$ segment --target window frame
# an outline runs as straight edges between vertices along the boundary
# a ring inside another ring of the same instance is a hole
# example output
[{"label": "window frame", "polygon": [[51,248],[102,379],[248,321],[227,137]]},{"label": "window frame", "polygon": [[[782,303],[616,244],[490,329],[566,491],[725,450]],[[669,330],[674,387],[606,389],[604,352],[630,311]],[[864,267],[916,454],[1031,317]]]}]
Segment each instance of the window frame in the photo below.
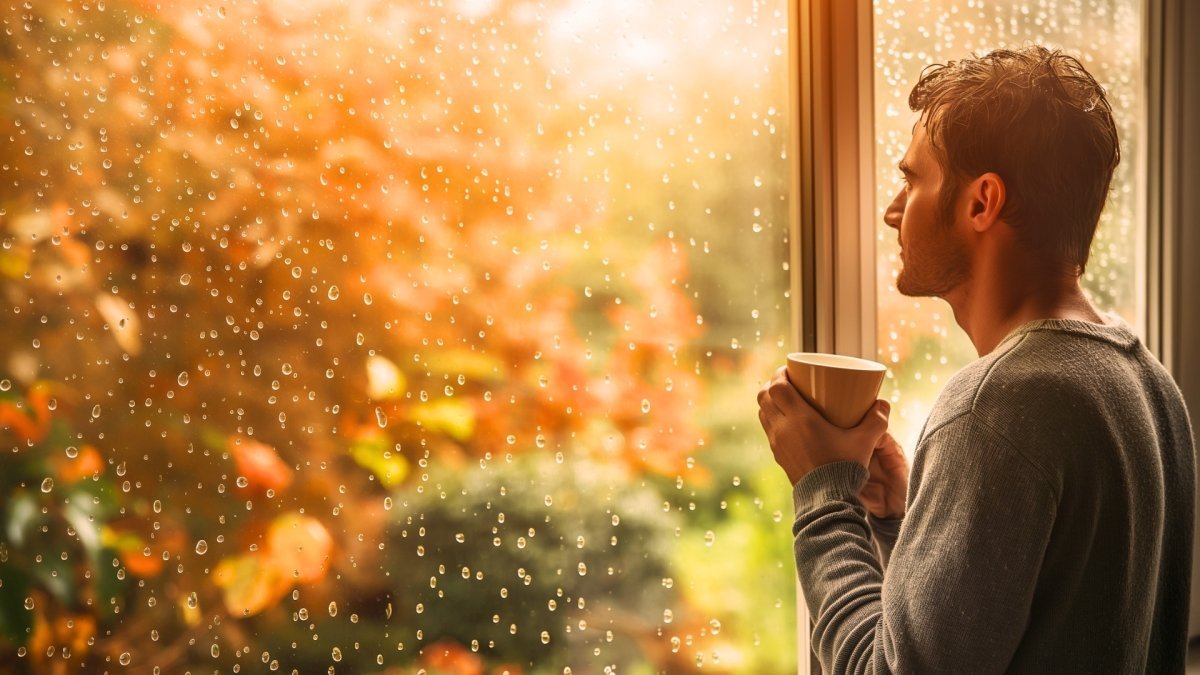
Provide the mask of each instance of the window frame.
[{"label": "window frame", "polygon": [[[874,119],[873,0],[796,0],[789,4],[790,44],[794,109],[791,116],[796,132],[791,135],[791,193],[789,239],[791,306],[791,346],[800,351],[821,351],[874,359],[876,351],[875,236],[874,199]],[[810,618],[801,588],[797,583],[797,616],[798,674],[807,675],[822,672],[810,644]]]}]

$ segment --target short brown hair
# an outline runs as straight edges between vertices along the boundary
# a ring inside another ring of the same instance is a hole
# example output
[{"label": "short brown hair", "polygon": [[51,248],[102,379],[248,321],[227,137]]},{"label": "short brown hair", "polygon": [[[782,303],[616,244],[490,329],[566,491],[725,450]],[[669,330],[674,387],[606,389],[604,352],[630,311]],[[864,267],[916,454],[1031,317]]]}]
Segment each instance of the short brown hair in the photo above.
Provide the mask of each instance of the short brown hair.
[{"label": "short brown hair", "polygon": [[1076,58],[1039,46],[1029,46],[1016,51],[996,49],[985,56],[928,66],[909,96],[909,107],[921,113],[931,145],[945,177],[943,198],[951,201],[965,183],[985,173],[996,172],[1007,185],[1007,201],[1000,215],[1047,261],[1073,266],[1081,275],[1120,154],[1116,125],[1104,90]]}]

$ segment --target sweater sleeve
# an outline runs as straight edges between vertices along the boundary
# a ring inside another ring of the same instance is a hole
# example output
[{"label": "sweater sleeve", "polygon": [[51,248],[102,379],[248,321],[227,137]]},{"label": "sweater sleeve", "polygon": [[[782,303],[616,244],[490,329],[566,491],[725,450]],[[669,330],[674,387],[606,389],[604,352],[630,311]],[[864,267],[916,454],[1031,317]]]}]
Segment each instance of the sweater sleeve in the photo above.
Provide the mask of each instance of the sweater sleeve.
[{"label": "sweater sleeve", "polygon": [[856,496],[868,477],[865,467],[847,461],[818,467],[795,484],[794,550],[802,589],[814,623],[812,643],[825,673],[1003,673],[1024,633],[1043,556],[1054,521],[1057,495],[1045,473],[999,434],[966,414],[930,434],[919,449],[904,529],[892,552],[886,583],[870,538],[866,512]]},{"label": "sweater sleeve", "polygon": [[899,533],[900,528],[903,522],[903,517],[895,518],[880,518],[868,512],[867,519],[873,534],[876,549],[882,568],[886,571],[890,557]]}]

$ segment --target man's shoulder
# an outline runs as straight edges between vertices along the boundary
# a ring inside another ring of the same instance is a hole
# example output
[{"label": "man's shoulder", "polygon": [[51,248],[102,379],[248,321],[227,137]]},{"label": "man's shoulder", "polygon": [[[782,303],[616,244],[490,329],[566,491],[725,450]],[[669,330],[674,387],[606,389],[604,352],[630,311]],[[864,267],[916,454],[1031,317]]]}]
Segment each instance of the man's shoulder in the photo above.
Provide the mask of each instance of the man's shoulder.
[{"label": "man's shoulder", "polygon": [[1124,361],[1128,355],[1108,344],[1070,333],[1034,330],[1012,337],[992,353],[973,362],[960,371],[948,382],[933,409],[926,427],[928,432],[968,415],[980,422],[992,424],[999,429],[1012,428],[1013,422],[1049,416],[1062,420],[1062,413],[1079,408],[1084,401],[1105,395],[1103,377],[1097,378],[1097,369],[1106,369],[1117,361]]}]

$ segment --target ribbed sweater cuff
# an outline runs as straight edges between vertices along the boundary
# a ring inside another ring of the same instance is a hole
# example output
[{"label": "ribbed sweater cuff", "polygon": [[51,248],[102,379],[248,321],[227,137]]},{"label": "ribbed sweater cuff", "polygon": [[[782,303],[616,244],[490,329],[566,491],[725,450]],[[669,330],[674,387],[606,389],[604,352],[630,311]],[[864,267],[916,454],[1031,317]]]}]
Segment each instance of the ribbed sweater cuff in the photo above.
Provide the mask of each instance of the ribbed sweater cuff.
[{"label": "ribbed sweater cuff", "polygon": [[796,514],[806,512],[819,505],[831,501],[846,501],[856,499],[862,488],[866,483],[869,475],[867,469],[857,462],[844,461],[822,465],[807,474],[796,483],[793,489],[793,499]]}]

